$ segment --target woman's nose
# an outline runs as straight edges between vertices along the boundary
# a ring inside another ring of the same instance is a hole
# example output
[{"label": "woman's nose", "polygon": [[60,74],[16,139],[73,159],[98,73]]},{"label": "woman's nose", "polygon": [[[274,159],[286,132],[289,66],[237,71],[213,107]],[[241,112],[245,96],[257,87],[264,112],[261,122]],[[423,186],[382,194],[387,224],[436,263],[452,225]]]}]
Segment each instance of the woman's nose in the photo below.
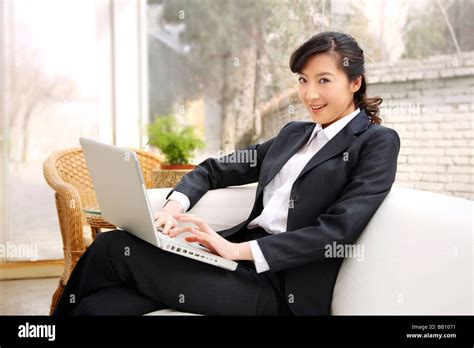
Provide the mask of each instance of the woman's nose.
[{"label": "woman's nose", "polygon": [[306,94],[307,100],[311,102],[313,100],[319,100],[320,98],[319,94],[316,87],[313,87],[309,85],[307,89]]}]

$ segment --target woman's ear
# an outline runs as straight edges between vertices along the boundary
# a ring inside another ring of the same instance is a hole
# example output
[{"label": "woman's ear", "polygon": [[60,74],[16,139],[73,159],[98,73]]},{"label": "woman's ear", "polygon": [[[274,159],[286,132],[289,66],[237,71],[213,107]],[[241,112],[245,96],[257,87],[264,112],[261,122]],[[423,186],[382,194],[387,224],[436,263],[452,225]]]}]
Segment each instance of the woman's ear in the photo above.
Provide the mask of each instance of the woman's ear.
[{"label": "woman's ear", "polygon": [[351,82],[351,89],[353,93],[355,93],[359,90],[361,86],[362,77],[360,74],[360,76],[355,79],[355,80]]}]

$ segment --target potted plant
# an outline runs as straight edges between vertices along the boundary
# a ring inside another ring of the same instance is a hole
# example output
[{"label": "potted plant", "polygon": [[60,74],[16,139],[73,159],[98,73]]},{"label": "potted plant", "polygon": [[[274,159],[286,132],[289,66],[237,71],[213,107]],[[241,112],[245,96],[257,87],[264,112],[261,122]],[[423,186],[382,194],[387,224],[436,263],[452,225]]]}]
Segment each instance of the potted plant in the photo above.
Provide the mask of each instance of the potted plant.
[{"label": "potted plant", "polygon": [[178,125],[175,118],[171,115],[163,116],[158,115],[153,124],[148,126],[149,144],[158,148],[165,157],[164,164],[160,165],[162,170],[185,170],[193,169],[195,165],[190,164],[195,150],[206,146],[195,134],[192,126],[183,127]]}]

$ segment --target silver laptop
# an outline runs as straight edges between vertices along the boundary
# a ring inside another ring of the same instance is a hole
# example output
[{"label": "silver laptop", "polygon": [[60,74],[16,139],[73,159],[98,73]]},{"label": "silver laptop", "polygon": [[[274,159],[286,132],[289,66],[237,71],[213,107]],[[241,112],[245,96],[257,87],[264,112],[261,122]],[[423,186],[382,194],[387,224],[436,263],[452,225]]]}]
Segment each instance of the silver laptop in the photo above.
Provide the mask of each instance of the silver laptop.
[{"label": "silver laptop", "polygon": [[120,228],[163,250],[229,270],[233,271],[237,268],[238,263],[213,254],[208,249],[201,246],[197,243],[189,243],[178,237],[172,238],[162,233],[162,228],[156,228],[154,221],[138,159],[135,153],[131,150],[105,144],[86,138],[79,138],[89,172],[91,176],[96,194],[103,218]]}]

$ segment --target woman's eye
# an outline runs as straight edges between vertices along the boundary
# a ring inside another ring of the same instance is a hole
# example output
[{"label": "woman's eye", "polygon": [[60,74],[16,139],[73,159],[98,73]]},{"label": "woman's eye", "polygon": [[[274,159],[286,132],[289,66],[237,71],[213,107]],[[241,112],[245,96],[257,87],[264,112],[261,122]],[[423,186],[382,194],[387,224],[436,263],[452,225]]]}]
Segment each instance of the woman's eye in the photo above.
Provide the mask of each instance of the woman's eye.
[{"label": "woman's eye", "polygon": [[306,82],[306,81],[303,77],[299,77],[298,80],[301,84],[302,83]]},{"label": "woman's eye", "polygon": [[319,82],[320,82],[324,80],[328,82],[330,82],[328,79],[324,78],[320,79]]}]

